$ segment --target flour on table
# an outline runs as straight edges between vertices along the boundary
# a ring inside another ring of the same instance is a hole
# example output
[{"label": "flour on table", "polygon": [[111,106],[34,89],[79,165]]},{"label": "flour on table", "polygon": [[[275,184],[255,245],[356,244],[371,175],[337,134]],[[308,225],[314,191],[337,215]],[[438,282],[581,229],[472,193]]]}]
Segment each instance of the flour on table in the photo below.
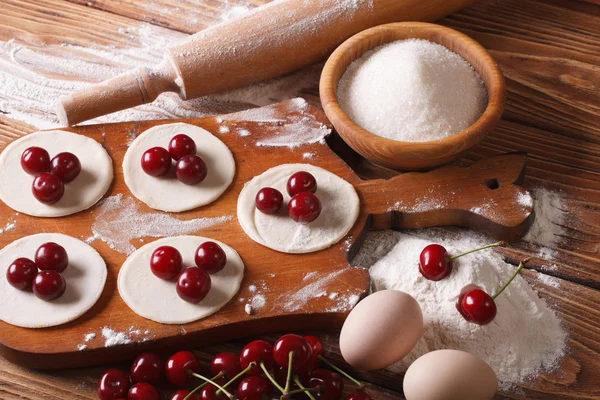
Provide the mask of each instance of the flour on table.
[{"label": "flour on table", "polygon": [[533,190],[533,196],[535,199],[535,219],[533,225],[523,239],[528,242],[541,246],[539,251],[539,255],[545,258],[553,258],[554,252],[550,249],[556,247],[562,242],[566,232],[564,226],[567,215],[564,202],[562,196],[557,192],[540,187]]},{"label": "flour on table", "polygon": [[110,347],[119,345],[123,345],[128,344],[133,342],[130,337],[127,333],[123,332],[117,332],[112,329],[108,327],[104,327],[102,330],[102,335],[105,340],[105,347]]},{"label": "flour on table", "polygon": [[200,218],[189,220],[181,220],[164,213],[146,213],[141,211],[133,198],[118,194],[104,200],[94,212],[95,220],[92,226],[93,236],[87,240],[91,243],[98,239],[104,241],[113,249],[121,253],[128,255],[135,251],[135,247],[130,240],[148,237],[165,237],[196,233],[201,230],[217,224],[221,224],[229,221],[234,217],[230,216]]},{"label": "flour on table", "polygon": [[[62,96],[109,78],[133,68],[155,66],[162,60],[164,49],[187,37],[184,33],[143,23],[138,26],[115,29],[114,36],[120,36],[118,46],[98,44],[86,48],[68,39],[61,43],[40,42],[34,47],[15,39],[0,43],[0,112],[11,118],[27,123],[38,129],[50,129],[60,126],[55,113],[56,100]],[[183,101],[174,93],[163,93],[155,102],[97,118],[84,124],[145,120],[181,118],[193,118],[237,111],[253,106],[262,106],[293,98],[305,89],[318,87],[320,66],[308,68],[293,74],[237,90],[187,101]]]},{"label": "flour on table", "polygon": [[[410,363],[421,355],[434,350],[448,348],[466,351],[480,357],[493,368],[501,382],[500,389],[507,390],[557,368],[566,352],[566,334],[556,313],[539,297],[522,276],[518,276],[496,300],[498,313],[494,321],[485,327],[469,323],[456,310],[457,297],[465,286],[472,283],[482,287],[487,293],[495,293],[515,270],[515,266],[506,263],[499,254],[491,250],[474,253],[454,261],[452,273],[446,279],[436,282],[425,279],[418,270],[418,260],[421,250],[430,243],[442,243],[452,255],[487,243],[480,236],[469,232],[449,234],[441,230],[432,229],[404,233],[387,231],[377,233],[367,240],[368,244],[362,251],[375,254],[360,255],[354,260],[363,262],[362,266],[369,266],[368,261],[375,261],[370,270],[374,290],[391,289],[405,291],[417,299],[423,311],[426,332],[411,353],[401,362],[389,368],[394,371],[404,371]],[[546,281],[554,278],[540,278]]]},{"label": "flour on table", "polygon": [[[350,231],[357,219],[360,208],[359,199],[353,186],[338,176],[322,168],[307,164],[284,164],[267,170],[247,183],[238,197],[237,214],[240,224],[248,236],[258,243],[275,250],[287,253],[305,253],[317,251],[328,247],[338,242]],[[314,221],[309,224],[300,224],[292,220],[287,214],[287,203],[290,199],[286,189],[287,181],[292,174],[299,171],[305,171],[311,173],[316,179],[318,188],[315,194],[320,199],[322,210],[320,216]],[[256,209],[254,200],[257,192],[264,187],[272,187],[280,191],[284,197],[283,211],[276,215],[267,215]]]}]

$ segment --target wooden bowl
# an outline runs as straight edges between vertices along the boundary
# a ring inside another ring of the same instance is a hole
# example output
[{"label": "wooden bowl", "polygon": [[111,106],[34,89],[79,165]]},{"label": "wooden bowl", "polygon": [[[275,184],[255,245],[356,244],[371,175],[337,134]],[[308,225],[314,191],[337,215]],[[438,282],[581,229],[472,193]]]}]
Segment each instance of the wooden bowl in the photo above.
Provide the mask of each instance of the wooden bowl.
[{"label": "wooden bowl", "polygon": [[[411,22],[381,25],[361,32],[350,38],[336,49],[325,64],[320,80],[320,97],[325,113],[337,131],[347,144],[364,157],[374,163],[390,168],[402,170],[425,170],[454,161],[480,142],[496,125],[500,119],[504,108],[506,87],[505,81],[500,69],[492,57],[481,45],[471,38],[455,30],[435,24]],[[402,142],[378,136],[364,129],[354,122],[342,109],[337,100],[337,90],[339,81],[350,64],[371,49],[390,42],[411,38],[420,38],[443,45],[466,59],[479,74],[485,83],[488,95],[488,105],[481,117],[467,129],[444,139],[425,142]]]}]

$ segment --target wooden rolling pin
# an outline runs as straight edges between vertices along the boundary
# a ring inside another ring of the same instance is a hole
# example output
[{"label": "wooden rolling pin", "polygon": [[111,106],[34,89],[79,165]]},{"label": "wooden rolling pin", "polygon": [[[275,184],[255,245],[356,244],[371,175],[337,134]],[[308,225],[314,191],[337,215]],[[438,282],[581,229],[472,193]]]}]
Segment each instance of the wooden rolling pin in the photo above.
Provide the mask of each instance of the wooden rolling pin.
[{"label": "wooden rolling pin", "polygon": [[343,41],[362,30],[381,24],[406,20],[433,21],[455,12],[471,4],[476,0],[276,0],[271,3],[256,9],[242,18],[229,21],[200,32],[167,50],[163,61],[158,67],[135,69],[101,83],[62,97],[57,108],[57,113],[63,125],[71,125],[114,112],[154,101],[161,92],[175,92],[184,100],[240,87],[289,73],[323,60]]}]

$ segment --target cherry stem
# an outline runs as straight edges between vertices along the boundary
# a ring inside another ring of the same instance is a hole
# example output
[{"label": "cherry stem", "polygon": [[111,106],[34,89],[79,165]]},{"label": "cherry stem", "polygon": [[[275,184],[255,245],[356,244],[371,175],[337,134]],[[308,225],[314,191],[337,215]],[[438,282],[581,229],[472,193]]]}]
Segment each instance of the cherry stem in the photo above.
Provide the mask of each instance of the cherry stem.
[{"label": "cherry stem", "polygon": [[528,258],[522,261],[521,261],[517,269],[510,278],[500,289],[497,293],[492,296],[492,299],[496,299],[506,288],[520,272],[523,268],[526,263],[529,262],[530,258]]},{"label": "cherry stem", "polygon": [[233,398],[232,394],[227,391],[227,390],[217,383],[201,375],[196,373],[192,373],[192,376],[196,377],[214,386],[222,391],[222,393],[226,395],[229,399]]},{"label": "cherry stem", "polygon": [[320,390],[316,387],[312,388],[297,389],[292,391],[290,391],[289,395],[293,395],[301,393],[317,392]]},{"label": "cherry stem", "polygon": [[332,363],[321,355],[318,355],[318,359],[328,365],[328,366],[344,376],[350,380],[358,386],[360,391],[364,386],[364,384],[351,376],[347,373]]},{"label": "cherry stem", "polygon": [[[249,363],[248,367],[239,373],[234,377],[223,385],[221,387],[226,388],[233,383],[238,379],[244,375],[254,367],[256,366],[256,362],[252,362],[250,363]],[[216,395],[218,395],[221,393],[221,389],[217,390]],[[222,371],[221,370],[217,376],[221,375]],[[216,379],[216,377],[212,379]]]},{"label": "cherry stem", "polygon": [[308,391],[306,387],[303,386],[298,376],[294,376],[294,381],[299,388],[303,390],[305,390],[306,395],[311,399],[309,400],[316,400],[314,396],[312,395],[310,391]]},{"label": "cherry stem", "polygon": [[496,247],[505,246],[507,243],[503,241],[499,241],[501,242],[498,242],[481,247],[472,250],[456,255],[447,257],[445,261],[451,261],[460,257],[479,251],[489,248]]},{"label": "cherry stem", "polygon": [[[205,387],[210,383],[208,382],[206,382],[202,384],[193,389],[183,400],[187,400],[191,399],[191,396],[199,391]],[[220,378],[223,374],[222,371],[221,371],[210,380],[213,381]]]},{"label": "cherry stem", "polygon": [[285,395],[285,389],[279,385],[276,381],[270,374],[262,361],[260,363],[261,370],[262,369],[266,376],[276,388],[280,391]]},{"label": "cherry stem", "polygon": [[286,385],[284,389],[284,394],[289,394],[290,385],[292,376],[292,369],[293,361],[295,353],[294,351],[290,351],[288,355],[288,368],[287,372]]}]

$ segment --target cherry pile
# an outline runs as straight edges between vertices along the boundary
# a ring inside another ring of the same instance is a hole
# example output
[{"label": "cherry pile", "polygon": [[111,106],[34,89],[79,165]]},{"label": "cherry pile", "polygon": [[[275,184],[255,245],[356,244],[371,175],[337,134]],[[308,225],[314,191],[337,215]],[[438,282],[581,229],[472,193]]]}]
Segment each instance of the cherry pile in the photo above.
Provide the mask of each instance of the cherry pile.
[{"label": "cherry pile", "polygon": [[[475,285],[468,285],[459,296],[456,307],[459,312],[467,321],[480,325],[485,325],[494,320],[497,312],[497,308],[494,300],[510,283],[521,270],[528,260],[521,262],[515,273],[511,277],[507,283],[495,294],[491,296]],[[449,256],[446,249],[442,246],[438,244],[432,244],[425,247],[420,254],[419,263],[419,269],[422,275],[427,279],[434,281],[439,281],[449,276],[452,270],[452,261],[465,255],[493,247],[504,246],[506,242],[498,242],[452,256]]]},{"label": "cherry pile", "polygon": [[210,290],[211,286],[211,279],[209,274],[213,274],[222,270],[225,266],[227,262],[226,252],[216,243],[211,241],[203,242],[196,250],[195,255],[195,267],[183,268],[183,260],[179,251],[175,248],[171,246],[162,246],[157,248],[153,253],[150,259],[150,266],[151,270],[156,277],[168,281],[176,281],[176,289],[179,297],[188,302],[193,303],[198,303],[204,299]]},{"label": "cherry pile", "polygon": [[73,181],[81,173],[81,164],[78,158],[74,154],[67,152],[60,153],[51,159],[48,152],[42,148],[33,146],[26,149],[21,156],[21,166],[26,173],[35,177],[32,186],[32,192],[35,198],[40,202],[44,204],[51,205],[57,202],[63,197],[65,189],[64,185]]},{"label": "cherry pile", "polygon": [[149,149],[142,154],[141,164],[142,168],[146,174],[155,177],[161,177],[166,175],[170,170],[172,166],[172,162],[175,161],[176,178],[183,183],[189,185],[195,185],[202,182],[207,177],[207,167],[203,159],[196,154],[197,148],[195,143],[192,138],[184,134],[176,134],[169,142],[168,150],[162,147],[154,147]]},{"label": "cherry pile", "polygon": [[[317,182],[313,175],[304,171],[295,172],[288,180],[287,185],[287,191],[291,198],[288,204],[288,215],[295,221],[303,224],[307,224],[317,219],[321,212],[321,204],[315,193],[317,189]],[[283,205],[283,196],[281,192],[276,189],[270,187],[260,188],[256,196],[255,203],[258,210],[266,214],[277,214]]]},{"label": "cherry pile", "polygon": [[48,242],[41,245],[37,250],[35,254],[35,261],[22,257],[13,261],[7,270],[6,277],[9,284],[17,289],[24,291],[33,291],[36,297],[46,301],[51,301],[56,299],[63,295],[66,289],[66,282],[62,274],[68,266],[68,255],[65,249],[61,246],[53,242]]},{"label": "cherry pile", "polygon": [[[170,400],[259,400],[277,398],[282,399],[341,400],[344,386],[343,376],[351,380],[359,387],[357,391],[346,396],[345,400],[371,400],[370,396],[364,392],[364,385],[328,361],[323,355],[323,344],[317,337],[288,334],[278,339],[274,345],[264,340],[256,340],[244,347],[241,354],[221,353],[215,356],[207,369],[210,373],[211,379],[201,374],[203,368],[194,353],[187,351],[179,351],[164,361],[158,355],[151,353],[143,353],[132,364],[129,375],[119,369],[110,369],[101,376],[98,385],[99,400],[160,400],[160,395],[156,387],[169,384],[179,389],[171,395]],[[337,371],[335,372],[321,367],[321,363]]]}]

